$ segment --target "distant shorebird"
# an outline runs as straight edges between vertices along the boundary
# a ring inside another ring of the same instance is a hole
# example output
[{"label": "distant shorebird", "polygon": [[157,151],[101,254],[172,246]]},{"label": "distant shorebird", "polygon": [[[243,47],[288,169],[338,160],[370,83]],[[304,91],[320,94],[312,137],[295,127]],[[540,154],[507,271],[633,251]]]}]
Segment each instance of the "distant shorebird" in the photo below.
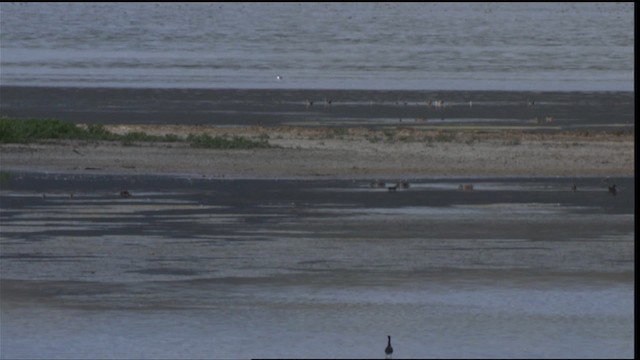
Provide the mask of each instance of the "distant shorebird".
[{"label": "distant shorebird", "polygon": [[278,80],[282,80],[282,76],[281,75],[277,75],[276,78]]},{"label": "distant shorebird", "polygon": [[122,189],[120,192],[120,196],[123,198],[128,198],[132,196],[130,192],[126,190]]},{"label": "distant shorebird", "polygon": [[385,353],[388,357],[389,356],[393,353],[393,347],[391,345],[391,340],[389,335],[388,337],[388,343],[386,348],[385,349]]},{"label": "distant shorebird", "polygon": [[614,195],[618,194],[617,193],[617,191],[616,184],[614,184],[610,186],[609,185],[608,190],[609,194]]}]

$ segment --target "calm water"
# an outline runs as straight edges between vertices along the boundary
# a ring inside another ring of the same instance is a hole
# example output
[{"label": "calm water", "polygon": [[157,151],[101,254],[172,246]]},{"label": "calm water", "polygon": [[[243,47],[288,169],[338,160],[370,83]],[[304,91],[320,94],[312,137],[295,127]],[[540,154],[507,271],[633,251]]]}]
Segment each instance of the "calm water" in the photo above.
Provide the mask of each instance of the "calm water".
[{"label": "calm water", "polygon": [[[413,179],[411,188],[394,192],[369,187],[368,181],[349,180],[297,181],[223,180],[144,176],[105,176],[50,174],[15,174],[0,191],[2,299],[2,356],[8,358],[197,358],[276,357],[382,358],[387,334],[393,335],[396,357],[515,358],[613,358],[634,356],[634,178],[618,178],[618,196],[610,196],[600,178]],[[474,191],[458,191],[459,182],[473,182]],[[134,197],[121,199],[117,192],[122,186],[130,190]],[[569,191],[572,180],[578,184],[578,192]]]},{"label": "calm water", "polygon": [[0,7],[1,85],[221,88],[389,89],[438,90],[528,90],[633,91],[634,63],[634,3],[570,3],[486,4],[482,3],[262,4],[169,4],[165,3],[111,4],[86,3],[82,4],[2,3]]}]

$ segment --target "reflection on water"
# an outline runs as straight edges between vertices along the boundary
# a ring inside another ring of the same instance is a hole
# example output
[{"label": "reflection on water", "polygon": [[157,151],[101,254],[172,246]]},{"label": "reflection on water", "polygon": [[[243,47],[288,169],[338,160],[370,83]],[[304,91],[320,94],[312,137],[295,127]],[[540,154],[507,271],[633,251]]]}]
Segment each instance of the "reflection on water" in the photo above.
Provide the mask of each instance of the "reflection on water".
[{"label": "reflection on water", "polygon": [[[0,192],[3,357],[126,358],[328,357],[382,357],[387,335],[392,334],[397,357],[630,357],[633,350],[634,178],[617,179],[618,195],[610,196],[601,178],[412,179],[410,188],[393,192],[368,187],[370,180],[285,181],[192,179],[171,177],[14,174]],[[474,183],[474,191],[458,191],[459,183]],[[119,188],[127,188],[134,196],[120,199]],[[571,192],[570,185],[576,180],[584,191]]]}]

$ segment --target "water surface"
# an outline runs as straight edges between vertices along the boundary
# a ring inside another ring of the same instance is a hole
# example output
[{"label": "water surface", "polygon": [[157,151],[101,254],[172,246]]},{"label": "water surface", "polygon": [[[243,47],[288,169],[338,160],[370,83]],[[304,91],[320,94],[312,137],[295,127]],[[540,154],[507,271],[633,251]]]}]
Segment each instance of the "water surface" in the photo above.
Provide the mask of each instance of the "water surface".
[{"label": "water surface", "polygon": [[260,4],[222,3],[183,4],[177,3],[4,3],[0,7],[0,46],[1,84],[8,85],[103,87],[190,88],[280,88],[315,89],[589,91],[632,91],[634,74],[634,3],[305,3]]},{"label": "water surface", "polygon": [[[633,353],[634,283],[634,179],[614,178],[620,190],[615,197],[607,193],[605,180],[598,178],[519,178],[411,179],[411,188],[395,192],[371,188],[367,180],[217,180],[202,178],[152,176],[43,174],[19,173],[3,184],[1,196],[2,357],[13,358],[56,357],[67,358],[382,357],[387,335],[392,335],[397,357],[513,358],[550,357],[631,357]],[[474,183],[474,191],[458,191],[459,183]],[[127,188],[134,196],[121,199],[118,189]],[[575,180],[578,192],[569,190]]]}]

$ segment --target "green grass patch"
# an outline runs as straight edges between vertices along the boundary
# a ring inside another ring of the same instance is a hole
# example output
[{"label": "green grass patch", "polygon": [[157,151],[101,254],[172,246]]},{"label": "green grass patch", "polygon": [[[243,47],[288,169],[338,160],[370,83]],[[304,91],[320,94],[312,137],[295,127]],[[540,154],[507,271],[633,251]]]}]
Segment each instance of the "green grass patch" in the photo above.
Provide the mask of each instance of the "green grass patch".
[{"label": "green grass patch", "polygon": [[45,139],[75,139],[83,136],[83,130],[79,128],[72,123],[63,122],[58,120],[48,119],[43,120],[31,119],[19,120],[21,119],[11,119],[2,117],[0,120],[0,143],[25,143],[36,140]]},{"label": "green grass patch", "polygon": [[121,136],[109,132],[101,125],[90,125],[85,128],[80,127],[73,123],[54,119],[17,119],[2,117],[0,120],[0,143],[28,143],[41,140],[59,139],[92,140],[118,140]]},{"label": "green grass patch", "polygon": [[151,135],[141,132],[130,132],[123,135],[111,133],[101,124],[80,127],[70,122],[52,119],[17,119],[2,117],[0,121],[0,143],[28,143],[43,140],[58,139],[117,141],[121,141],[122,145],[129,146],[142,142],[188,142],[192,147],[214,149],[240,149],[269,148],[274,147],[267,141],[268,136],[262,137],[257,140],[251,140],[236,136],[232,137],[223,136],[212,137],[206,134],[190,135],[185,140],[174,134],[168,134],[163,136]]}]

